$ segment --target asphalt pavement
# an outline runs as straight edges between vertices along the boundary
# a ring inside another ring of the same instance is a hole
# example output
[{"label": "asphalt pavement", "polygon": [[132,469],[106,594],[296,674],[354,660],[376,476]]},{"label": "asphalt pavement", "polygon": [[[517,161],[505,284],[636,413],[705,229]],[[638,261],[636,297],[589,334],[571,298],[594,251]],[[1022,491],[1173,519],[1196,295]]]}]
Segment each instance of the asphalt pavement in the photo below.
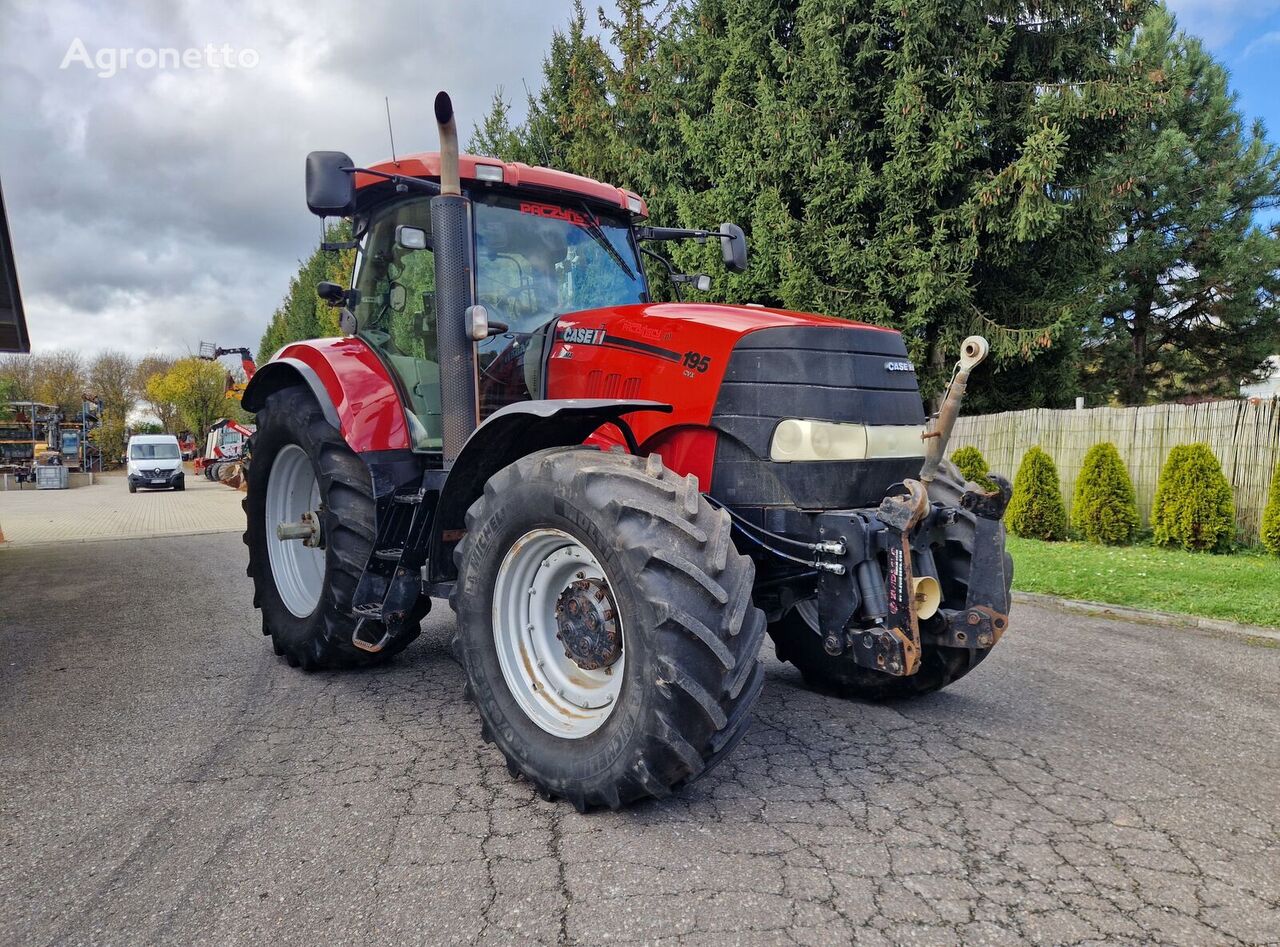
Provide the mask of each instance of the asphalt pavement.
[{"label": "asphalt pavement", "polygon": [[301,674],[274,657],[252,608],[239,535],[225,534],[0,549],[0,944],[30,944],[807,943],[1277,943],[1280,932],[1280,649],[1232,638],[1020,606],[1011,631],[983,667],[947,691],[915,702],[875,706],[809,692],[793,669],[767,657],[767,683],[751,731],[727,763],[674,799],[585,815],[535,797],[527,783],[510,779],[498,751],[480,742],[478,718],[462,697],[463,675],[445,647],[453,615],[438,601],[421,639],[389,667],[365,672]]}]

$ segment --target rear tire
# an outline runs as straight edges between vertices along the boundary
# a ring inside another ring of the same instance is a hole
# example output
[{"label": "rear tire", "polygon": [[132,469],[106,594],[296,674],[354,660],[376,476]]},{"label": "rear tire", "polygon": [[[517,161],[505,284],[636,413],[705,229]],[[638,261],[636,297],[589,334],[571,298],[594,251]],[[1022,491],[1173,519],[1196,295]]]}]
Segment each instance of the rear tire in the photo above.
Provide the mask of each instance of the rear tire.
[{"label": "rear tire", "polygon": [[[504,752],[510,773],[527,777],[545,798],[565,797],[581,811],[594,806],[616,807],[647,796],[661,797],[703,775],[732,749],[744,734],[764,677],[757,655],[766,629],[762,613],[750,603],[754,566],[732,546],[728,516],[700,495],[696,479],[668,471],[655,454],[647,458],[575,447],[536,452],[495,473],[467,514],[465,535],[454,556],[460,570],[451,603],[459,617],[454,648],[466,671],[469,692],[482,718],[482,736]],[[575,576],[605,590],[601,614],[616,617],[621,650],[612,663],[588,669],[568,658],[545,624],[557,602],[565,602]],[[576,556],[575,565],[566,569],[561,556]],[[606,677],[617,667],[620,685]]]},{"label": "rear tire", "polygon": [[[298,385],[271,394],[257,416],[257,432],[254,436],[255,462],[250,469],[247,492],[242,504],[248,523],[243,538],[249,550],[248,575],[254,582],[254,605],[262,610],[263,634],[271,636],[274,649],[290,665],[308,670],[359,667],[385,662],[417,637],[430,600],[422,597],[402,636],[377,655],[356,648],[351,641],[356,621],[349,613],[352,597],[375,542],[375,507],[369,470],[325,418],[312,393]],[[302,548],[300,540],[282,544],[275,536],[276,522],[268,522],[268,495],[276,460],[282,461],[277,476],[284,476],[286,464],[297,477],[313,476],[324,545],[312,561],[305,556],[289,561],[289,547]],[[308,591],[318,599],[308,613]],[[318,568],[320,578],[306,569]],[[293,561],[298,569],[292,572],[288,562]]]},{"label": "rear tire", "polygon": [[[806,683],[818,689],[832,691],[844,697],[874,701],[916,697],[939,690],[962,678],[986,658],[991,650],[970,650],[923,645],[920,666],[915,675],[899,677],[862,667],[847,654],[832,656],[825,651],[821,634],[813,629],[797,607],[793,607],[782,619],[768,625],[779,660],[792,663],[799,669]],[[974,514],[961,510],[958,521],[968,529],[963,541],[949,543],[937,558],[949,607],[960,607],[966,594],[975,518]],[[950,462],[944,462],[929,489],[930,499],[958,507],[967,486],[962,475]],[[1012,579],[1012,558],[1006,553],[1006,574]]]}]

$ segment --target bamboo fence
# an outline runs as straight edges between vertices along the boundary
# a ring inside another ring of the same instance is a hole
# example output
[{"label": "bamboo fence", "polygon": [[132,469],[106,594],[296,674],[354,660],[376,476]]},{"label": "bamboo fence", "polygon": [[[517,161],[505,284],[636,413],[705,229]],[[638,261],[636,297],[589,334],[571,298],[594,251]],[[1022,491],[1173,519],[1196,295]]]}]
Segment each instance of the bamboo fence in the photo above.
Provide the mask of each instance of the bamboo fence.
[{"label": "bamboo fence", "polygon": [[1206,442],[1221,462],[1235,496],[1238,537],[1246,543],[1257,543],[1273,470],[1280,461],[1280,398],[1261,401],[1236,400],[1193,404],[1166,404],[1132,408],[1101,408],[1078,410],[1039,409],[959,418],[949,447],[974,446],[981,451],[993,470],[1013,479],[1025,451],[1036,444],[1049,453],[1057,465],[1068,510],[1085,453],[1096,443],[1109,441],[1117,447],[1134,483],[1141,518],[1147,524],[1160,471],[1170,449],[1179,444]]}]

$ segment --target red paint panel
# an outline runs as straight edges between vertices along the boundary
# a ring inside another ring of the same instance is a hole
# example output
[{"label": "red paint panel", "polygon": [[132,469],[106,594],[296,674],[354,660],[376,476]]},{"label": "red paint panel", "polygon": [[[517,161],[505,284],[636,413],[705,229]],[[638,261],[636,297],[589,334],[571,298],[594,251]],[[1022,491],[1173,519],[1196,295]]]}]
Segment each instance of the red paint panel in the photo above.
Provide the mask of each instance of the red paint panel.
[{"label": "red paint panel", "polygon": [[698,480],[700,491],[706,492],[710,491],[718,433],[710,428],[685,427],[664,430],[641,446],[645,454],[656,453],[662,457],[665,466],[681,475],[693,474]]},{"label": "red paint panel", "polygon": [[[647,206],[642,198],[633,192],[585,177],[552,169],[532,166],[519,162],[503,162],[498,159],[462,154],[459,158],[459,174],[464,181],[474,181],[476,177],[476,165],[481,164],[504,168],[504,185],[544,188],[583,196],[617,206],[629,212],[628,198],[639,199],[641,208],[640,217],[648,217]],[[385,161],[369,166],[371,170],[411,177],[439,177],[440,167],[439,153],[429,152],[403,157],[396,162]],[[370,175],[356,174],[357,189],[383,180]]]},{"label": "red paint panel", "polygon": [[[730,354],[739,340],[750,332],[773,327],[808,325],[836,325],[844,328],[895,331],[823,316],[754,307],[701,303],[633,304],[562,315],[547,368],[548,398],[621,397],[612,393],[611,379],[626,387],[626,397],[673,403],[674,413],[639,412],[626,417],[642,445],[663,431],[684,426],[708,428]],[[616,436],[601,430],[602,445]]]},{"label": "red paint panel", "polygon": [[343,437],[356,452],[410,448],[410,438],[398,392],[383,363],[366,343],[356,338],[334,338],[304,341],[287,346],[276,356],[298,359],[314,370],[323,384],[337,412]]}]

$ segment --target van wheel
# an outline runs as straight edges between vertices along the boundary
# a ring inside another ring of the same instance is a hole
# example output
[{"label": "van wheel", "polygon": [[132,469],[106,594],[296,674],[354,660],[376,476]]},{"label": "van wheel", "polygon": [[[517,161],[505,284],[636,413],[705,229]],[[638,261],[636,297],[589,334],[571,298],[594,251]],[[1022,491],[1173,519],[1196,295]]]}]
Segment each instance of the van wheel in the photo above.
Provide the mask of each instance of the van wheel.
[{"label": "van wheel", "polygon": [[132,483],[128,483],[128,489],[129,493],[133,494],[137,492],[137,487]]}]

